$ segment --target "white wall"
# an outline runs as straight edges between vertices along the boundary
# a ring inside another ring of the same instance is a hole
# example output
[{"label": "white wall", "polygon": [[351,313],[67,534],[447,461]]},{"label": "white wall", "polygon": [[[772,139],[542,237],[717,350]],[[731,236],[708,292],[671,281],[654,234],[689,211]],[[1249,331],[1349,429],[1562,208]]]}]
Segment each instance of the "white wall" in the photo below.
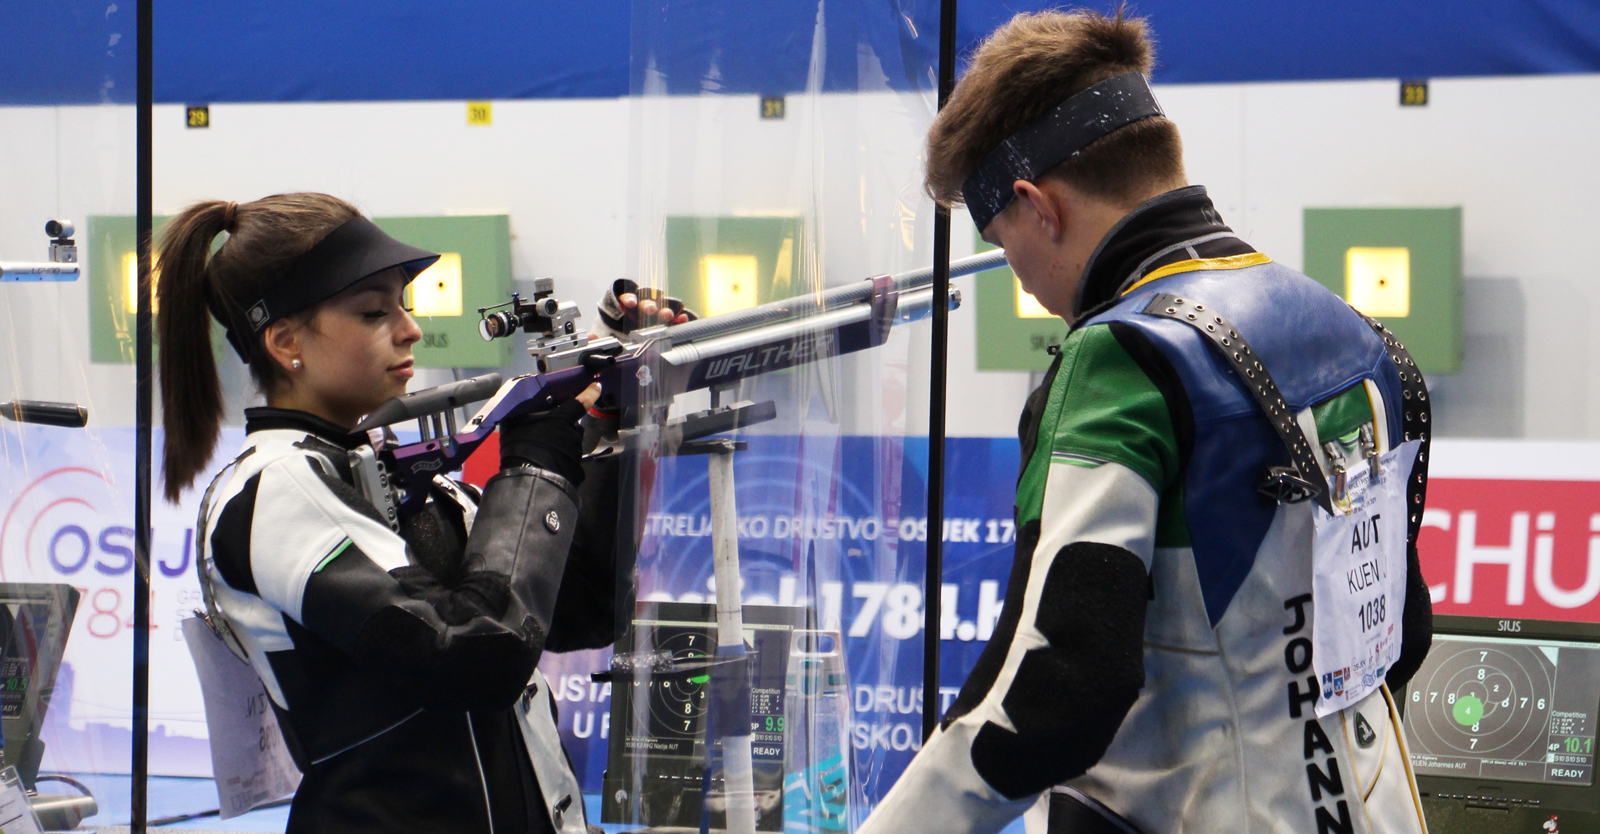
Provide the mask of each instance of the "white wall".
[{"label": "white wall", "polygon": [[[1600,346],[1586,320],[1597,293],[1588,240],[1600,219],[1600,206],[1590,197],[1600,178],[1592,137],[1600,122],[1600,76],[1434,80],[1426,108],[1401,108],[1396,81],[1167,87],[1159,91],[1163,104],[1184,131],[1191,179],[1211,186],[1222,213],[1247,240],[1287,265],[1301,265],[1302,208],[1340,206],[1463,206],[1466,366],[1459,378],[1435,378],[1440,432],[1556,438],[1600,438],[1600,370],[1594,358]],[[1523,360],[1501,372],[1503,353],[1519,351]],[[1494,410],[1516,410],[1509,420],[1495,420]],[[1508,308],[1519,321],[1495,320]]]},{"label": "white wall", "polygon": [[[122,107],[67,107],[59,108],[0,108],[0,259],[11,261],[46,261],[49,239],[42,233],[47,219],[61,217],[77,220],[81,243],[88,214],[133,214],[135,206],[135,172],[133,164],[134,109]],[[95,423],[105,425],[133,425],[134,374],[131,367],[89,364],[87,280],[71,283],[0,283],[0,402],[18,398],[75,402],[87,406]]]},{"label": "white wall", "polygon": [[[638,213],[801,213],[821,229],[821,270],[829,286],[918,264],[932,252],[928,205],[916,188],[918,140],[927,115],[905,96],[792,96],[786,121],[761,122],[754,97],[672,99],[652,113],[627,100],[495,102],[493,126],[467,127],[462,102],[214,105],[209,130],[185,130],[180,106],[156,108],[156,211],[165,214],[201,197],[247,200],[278,191],[309,189],[345,196],[373,215],[505,212],[512,216],[514,276],[555,276],[564,293],[589,302],[614,277],[639,274],[648,253]],[[1592,195],[1600,177],[1592,136],[1600,124],[1600,76],[1434,80],[1426,108],[1400,108],[1394,81],[1172,86],[1157,89],[1164,106],[1184,132],[1190,179],[1209,186],[1222,214],[1247,240],[1287,265],[1301,265],[1301,209],[1310,206],[1457,205],[1464,206],[1468,369],[1457,379],[1435,379],[1441,433],[1600,439],[1600,366],[1587,308],[1596,300],[1590,243],[1600,210]],[[0,258],[41,258],[45,217],[132,212],[132,112],[125,108],[0,108]],[[133,418],[128,369],[87,365],[85,286],[0,286],[0,401],[15,396],[93,401],[99,423],[126,424]],[[975,372],[972,317],[952,315],[950,435],[1012,435],[1029,375]],[[971,253],[971,227],[958,212],[953,254]],[[926,336],[907,333],[909,356],[926,355]],[[910,399],[925,396],[913,371]],[[689,173],[660,174],[660,164],[682,168]]]}]

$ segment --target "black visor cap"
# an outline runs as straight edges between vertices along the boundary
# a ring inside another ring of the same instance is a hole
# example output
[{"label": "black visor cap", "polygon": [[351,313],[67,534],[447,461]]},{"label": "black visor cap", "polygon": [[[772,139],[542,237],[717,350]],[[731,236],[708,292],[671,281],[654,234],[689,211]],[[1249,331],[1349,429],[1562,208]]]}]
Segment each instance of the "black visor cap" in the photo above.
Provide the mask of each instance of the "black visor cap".
[{"label": "black visor cap", "polygon": [[407,283],[436,262],[441,255],[395,240],[366,218],[358,215],[342,224],[307,251],[262,280],[260,294],[253,298],[240,298],[238,307],[230,311],[213,310],[213,314],[226,325],[228,341],[243,360],[249,361],[248,347],[273,322],[327,300],[364,279],[397,267],[403,270]]}]

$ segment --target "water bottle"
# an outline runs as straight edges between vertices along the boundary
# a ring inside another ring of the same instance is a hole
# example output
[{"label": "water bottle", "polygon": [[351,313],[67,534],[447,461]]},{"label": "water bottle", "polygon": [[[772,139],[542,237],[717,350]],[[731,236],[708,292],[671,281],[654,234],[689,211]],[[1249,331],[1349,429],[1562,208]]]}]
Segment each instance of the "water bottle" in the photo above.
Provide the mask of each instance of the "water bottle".
[{"label": "water bottle", "polygon": [[820,834],[848,831],[850,786],[849,761],[850,696],[842,641],[837,631],[795,629],[793,633],[787,667],[785,692],[783,830],[785,834]]}]

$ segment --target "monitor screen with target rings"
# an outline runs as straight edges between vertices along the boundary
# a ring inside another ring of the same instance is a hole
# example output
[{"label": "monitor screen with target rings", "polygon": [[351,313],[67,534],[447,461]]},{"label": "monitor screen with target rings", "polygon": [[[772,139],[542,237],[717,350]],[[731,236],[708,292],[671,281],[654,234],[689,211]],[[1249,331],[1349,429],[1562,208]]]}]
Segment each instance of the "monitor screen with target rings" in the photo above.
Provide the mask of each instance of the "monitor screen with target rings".
[{"label": "monitor screen with target rings", "polygon": [[1465,634],[1436,630],[1430,655],[1410,683],[1405,697],[1405,722],[1410,758],[1417,775],[1590,787],[1594,781],[1597,710],[1600,706],[1600,643],[1579,635],[1534,634],[1521,631],[1526,620],[1488,620],[1499,632],[1476,627]]},{"label": "monitor screen with target rings", "polygon": [[[609,718],[600,731],[609,740],[607,765],[602,786],[602,823],[642,824],[654,830],[697,831],[703,808],[709,809],[707,826],[722,829],[723,793],[720,754],[713,754],[707,768],[707,722],[712,670],[691,668],[687,673],[663,673],[652,664],[643,670],[612,675]],[[793,629],[815,626],[815,608],[794,606],[746,605],[742,607],[749,677],[753,780],[757,795],[757,832],[782,829],[782,788],[784,773],[784,706],[788,653]],[[635,620],[616,642],[614,656],[659,658],[688,663],[717,656],[716,606],[710,603],[647,601],[638,603]]]}]

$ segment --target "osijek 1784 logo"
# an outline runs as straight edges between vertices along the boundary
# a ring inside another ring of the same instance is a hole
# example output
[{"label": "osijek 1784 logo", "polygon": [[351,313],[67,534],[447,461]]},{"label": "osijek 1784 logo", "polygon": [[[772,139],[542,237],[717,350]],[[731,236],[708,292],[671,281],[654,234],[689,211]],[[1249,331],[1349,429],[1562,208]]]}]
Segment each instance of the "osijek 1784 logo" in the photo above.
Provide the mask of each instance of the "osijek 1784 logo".
[{"label": "osijek 1784 logo", "polygon": [[[0,520],[0,582],[70,583],[83,595],[76,623],[94,638],[111,639],[130,627],[132,576],[136,558],[131,491],[106,472],[83,466],[62,464],[19,484],[13,480]],[[192,531],[186,530],[183,548],[152,560],[152,567],[166,577],[175,577],[191,569]]]},{"label": "osijek 1784 logo", "polygon": [[90,577],[114,577],[128,573],[134,566],[134,534],[131,501],[105,473],[82,466],[62,466],[43,473],[17,491],[0,519],[0,578],[6,581],[79,582]]}]

